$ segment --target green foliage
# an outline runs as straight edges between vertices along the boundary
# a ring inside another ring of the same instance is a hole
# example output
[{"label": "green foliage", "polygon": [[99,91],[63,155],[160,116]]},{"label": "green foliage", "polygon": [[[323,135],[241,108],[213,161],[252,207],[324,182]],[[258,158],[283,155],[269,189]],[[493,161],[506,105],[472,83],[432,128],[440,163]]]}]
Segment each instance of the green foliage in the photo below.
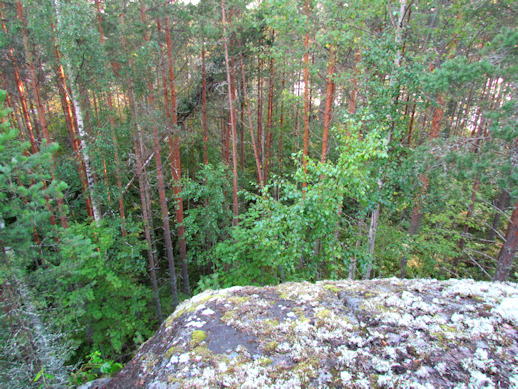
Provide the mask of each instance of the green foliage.
[{"label": "green foliage", "polygon": [[87,360],[83,365],[70,376],[70,385],[80,385],[86,382],[92,381],[99,378],[112,376],[122,369],[122,364],[116,363],[112,360],[103,359],[100,351],[96,351],[86,356]]},{"label": "green foliage", "polygon": [[42,151],[32,154],[28,154],[29,144],[18,140],[19,132],[11,128],[7,119],[8,111],[2,107],[6,95],[4,91],[0,91],[0,295],[2,293],[0,321],[0,386],[6,385],[13,388],[34,387],[36,381],[42,382],[41,387],[49,387],[51,379],[58,385],[62,383],[65,374],[63,365],[68,347],[61,342],[58,335],[49,323],[41,322],[41,312],[36,304],[36,298],[26,284],[27,271],[34,266],[38,266],[55,256],[54,247],[57,230],[49,223],[50,211],[55,204],[55,198],[62,196],[61,190],[67,187],[65,183],[50,180],[49,167],[52,162],[51,154],[58,146],[42,147]]},{"label": "green foliage", "polygon": [[39,389],[52,387],[52,385],[51,381],[54,380],[54,376],[45,372],[45,368],[42,368],[36,375],[33,381],[34,382],[42,381],[40,382],[42,382],[38,388]]},{"label": "green foliage", "polygon": [[[372,174],[372,166],[387,158],[387,143],[382,135],[384,130],[382,126],[374,126],[360,141],[360,129],[372,122],[373,116],[367,113],[358,117],[345,117],[344,124],[350,135],[344,129],[336,130],[342,142],[340,157],[336,164],[329,162],[323,164],[308,159],[306,173],[301,165],[293,175],[283,178],[276,178],[258,195],[245,192],[245,197],[250,206],[247,213],[241,216],[239,226],[231,230],[229,239],[217,245],[219,284],[223,286],[251,284],[264,285],[286,280],[312,280],[344,277],[352,254],[363,259],[362,255],[347,250],[338,237],[342,226],[341,211],[345,197],[352,198],[364,206],[372,206],[378,199],[376,176]],[[298,159],[303,156],[293,156]]]},{"label": "green foliage", "polygon": [[229,200],[231,184],[229,180],[230,174],[224,165],[215,166],[210,164],[197,171],[197,180],[184,179],[181,195],[186,203],[184,220],[186,241],[189,248],[188,257],[190,263],[195,263],[201,266],[210,266],[214,256],[213,249],[216,243],[228,237],[232,219],[232,213],[229,205]]},{"label": "green foliage", "polygon": [[39,286],[47,304],[60,308],[59,313],[52,318],[66,330],[75,347],[79,348],[79,356],[87,352],[100,351],[105,355],[114,358],[123,351],[132,350],[141,343],[143,337],[147,337],[155,324],[150,288],[139,280],[146,274],[146,263],[140,252],[144,249],[143,242],[139,239],[140,225],[129,220],[126,221],[127,236],[123,237],[117,220],[104,219],[99,225],[73,224],[61,236],[60,260],[54,262],[34,275],[35,286]]}]

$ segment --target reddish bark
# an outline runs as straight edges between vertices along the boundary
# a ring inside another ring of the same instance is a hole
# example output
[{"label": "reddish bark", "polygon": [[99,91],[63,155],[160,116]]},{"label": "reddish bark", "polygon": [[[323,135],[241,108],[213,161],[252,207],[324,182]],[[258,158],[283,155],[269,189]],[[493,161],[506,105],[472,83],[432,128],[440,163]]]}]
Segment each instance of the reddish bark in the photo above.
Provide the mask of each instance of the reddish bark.
[{"label": "reddish bark", "polygon": [[439,105],[435,108],[432,121],[432,125],[430,135],[430,139],[434,139],[438,137],[439,135],[440,125],[441,123],[444,110],[445,98],[443,93],[439,93],[438,97],[437,98],[437,105]]},{"label": "reddish bark", "polygon": [[284,115],[284,100],[282,97],[283,91],[284,93],[285,81],[285,75],[283,72],[282,76],[281,95],[280,120],[280,124],[279,122],[280,129],[279,140],[279,154],[278,158],[279,168],[279,176],[283,175],[282,174],[283,148],[283,137]]},{"label": "reddish bark", "polygon": [[[161,157],[158,130],[158,128],[153,118],[153,141],[157,180],[164,231],[165,250],[167,255],[170,275],[170,287],[173,300],[173,306],[176,307],[179,302],[178,298],[176,273],[174,260],[168,209],[165,191],[164,177]],[[152,81],[148,81],[148,100],[150,108],[153,112],[155,109],[154,89]],[[146,22],[146,10],[145,5],[141,3],[141,19],[144,26]],[[146,31],[144,34],[144,39],[147,43],[149,39]]]},{"label": "reddish bark", "polygon": [[[263,102],[262,89],[261,64],[260,58],[258,55],[257,76],[257,97],[258,101],[257,106],[257,143],[258,151],[261,163],[261,171],[263,170],[264,162],[264,148],[263,119],[263,110],[262,106]],[[264,174],[263,177],[264,180]]]},{"label": "reddish bark", "polygon": [[411,118],[410,121],[408,134],[406,144],[407,142],[407,146],[410,146],[410,144],[412,133],[415,116],[416,106],[416,104],[414,104],[412,108]]},{"label": "reddish bark", "polygon": [[241,98],[240,117],[240,147],[241,167],[241,173],[243,176],[244,170],[244,156],[245,158],[244,151],[244,100],[245,99]]},{"label": "reddish bark", "polygon": [[233,220],[232,225],[237,226],[239,222],[239,214],[237,190],[237,154],[235,116],[234,117],[233,98],[230,64],[228,50],[225,10],[225,1],[221,0],[222,15],[222,19],[224,40],[225,58],[227,74],[229,106],[232,142],[233,187]]},{"label": "reddish bark", "polygon": [[[333,78],[335,63],[335,55],[336,49],[333,45],[330,50],[330,55],[328,64],[327,85],[324,119],[323,139],[322,144],[322,149],[321,162],[324,163],[326,162],[329,148],[329,135],[328,135],[330,120],[331,122],[333,104],[334,102],[335,88],[335,84]],[[351,99],[351,104],[354,104],[353,99]]]},{"label": "reddish bark", "polygon": [[[310,97],[309,96],[310,91],[309,82],[309,34],[307,31],[304,38],[304,98],[304,132],[303,161],[303,165],[304,173],[307,173],[307,164],[309,141],[309,116],[310,112],[309,101]],[[306,23],[309,26],[309,0],[305,0],[305,6],[304,11],[307,18]],[[307,185],[307,182],[303,182],[303,193],[305,193]],[[308,31],[309,27],[305,30]]]},{"label": "reddish bark", "polygon": [[168,137],[170,150],[170,163],[173,182],[173,192],[176,198],[176,204],[175,209],[179,242],[180,260],[182,268],[182,274],[184,289],[185,293],[189,296],[191,295],[187,266],[185,232],[183,222],[183,199],[181,195],[182,188],[181,183],[182,174],[180,148],[177,108],[177,99],[172,51],[172,44],[169,25],[169,18],[166,16],[165,23],[167,52],[169,71],[169,81],[171,96],[171,113],[173,129],[173,133]]}]

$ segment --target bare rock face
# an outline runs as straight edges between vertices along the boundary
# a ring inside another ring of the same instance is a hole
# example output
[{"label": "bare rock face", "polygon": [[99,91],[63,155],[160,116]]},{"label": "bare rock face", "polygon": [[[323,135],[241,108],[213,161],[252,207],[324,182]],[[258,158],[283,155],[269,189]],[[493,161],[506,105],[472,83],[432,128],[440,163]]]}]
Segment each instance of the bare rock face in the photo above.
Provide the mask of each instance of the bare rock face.
[{"label": "bare rock face", "polygon": [[224,290],[207,291],[181,304],[152,338],[141,347],[135,357],[104,388],[148,388],[152,389],[183,388],[464,388],[518,388],[518,285],[460,280],[443,281],[386,279],[367,281],[324,281],[316,283],[290,283],[267,287],[236,287]]}]

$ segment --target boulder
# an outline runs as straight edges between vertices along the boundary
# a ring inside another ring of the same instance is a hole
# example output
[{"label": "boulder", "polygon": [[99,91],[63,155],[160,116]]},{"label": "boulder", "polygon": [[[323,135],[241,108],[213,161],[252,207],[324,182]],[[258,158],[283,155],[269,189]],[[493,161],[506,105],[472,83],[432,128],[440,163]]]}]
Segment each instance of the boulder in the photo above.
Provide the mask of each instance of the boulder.
[{"label": "boulder", "polygon": [[182,303],[162,325],[155,335],[141,346],[134,358],[103,388],[108,389],[148,388],[153,389],[179,388],[443,388],[497,388],[518,387],[518,330],[515,312],[518,295],[518,284],[478,282],[470,280],[403,280],[394,278],[368,281],[323,281],[315,283],[292,283],[263,287],[240,287],[204,292]]}]

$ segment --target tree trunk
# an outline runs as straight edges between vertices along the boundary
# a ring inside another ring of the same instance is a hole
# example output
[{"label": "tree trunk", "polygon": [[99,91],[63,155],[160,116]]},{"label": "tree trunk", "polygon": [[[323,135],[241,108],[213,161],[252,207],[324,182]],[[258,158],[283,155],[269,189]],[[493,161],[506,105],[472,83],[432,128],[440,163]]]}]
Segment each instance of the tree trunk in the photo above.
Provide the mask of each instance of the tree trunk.
[{"label": "tree trunk", "polygon": [[168,137],[171,156],[170,161],[173,183],[173,189],[176,199],[176,208],[175,206],[179,242],[180,260],[182,268],[182,274],[184,289],[185,293],[189,296],[191,295],[187,265],[185,233],[183,222],[183,199],[181,196],[182,188],[181,184],[182,172],[181,166],[180,143],[178,133],[177,107],[176,104],[177,98],[174,71],[172,51],[172,44],[169,26],[169,18],[166,17],[165,22],[167,49],[168,55],[169,77],[169,81],[171,92],[171,106],[173,133]]},{"label": "tree trunk", "polygon": [[240,56],[241,69],[242,73],[242,81],[243,93],[247,109],[248,118],[251,135],[252,143],[258,176],[259,185],[261,189],[264,187],[264,181],[262,176],[262,172],[260,160],[260,156],[253,129],[252,120],[251,110],[250,105],[248,94],[246,88],[246,84],[244,66],[242,56]]},{"label": "tree trunk", "polygon": [[[283,176],[282,175],[283,150],[283,138],[284,116],[284,100],[283,96],[285,85],[285,75],[283,72],[282,76],[281,95],[280,119],[279,128],[279,153],[278,157],[279,177]],[[278,201],[278,198],[279,194],[278,194],[277,199]]]},{"label": "tree trunk", "polygon": [[224,41],[225,59],[227,75],[230,118],[232,142],[233,182],[233,220],[232,225],[237,226],[239,222],[239,214],[237,190],[237,156],[236,133],[234,111],[233,105],[232,86],[230,64],[228,52],[228,40],[226,28],[225,5],[225,0],[221,0],[221,4]]},{"label": "tree trunk", "polygon": [[[370,279],[372,270],[374,265],[375,258],[374,257],[375,245],[377,230],[379,222],[379,218],[381,209],[381,203],[378,202],[377,207],[372,213],[371,218],[371,222],[369,230],[369,234],[367,243],[369,256],[368,263],[364,279]],[[383,182],[380,178],[378,184],[380,192],[381,192],[383,186]]]},{"label": "tree trunk", "polygon": [[501,216],[505,211],[509,205],[510,201],[510,196],[508,190],[502,189],[501,193],[497,201],[496,205],[497,211],[493,219],[492,225],[487,234],[487,240],[492,241],[495,239],[498,228],[500,221]]},{"label": "tree trunk", "polygon": [[[153,130],[153,141],[157,180],[160,203],[164,232],[165,249],[168,260],[168,263],[170,275],[170,286],[173,303],[173,307],[177,306],[179,302],[178,298],[176,273],[174,261],[169,215],[166,196],[162,163],[160,149],[158,129],[154,115],[152,120]],[[155,101],[152,81],[148,79],[148,101],[152,116],[155,109]],[[144,26],[146,23],[146,6],[141,2],[141,21]],[[149,39],[146,30],[144,33],[144,39],[147,43]]]},{"label": "tree trunk", "polygon": [[495,281],[506,281],[510,272],[515,255],[518,249],[518,202],[517,202],[508,225],[505,237],[505,242],[501,249],[497,258],[497,265],[495,273],[492,280]]},{"label": "tree trunk", "polygon": [[202,121],[204,141],[204,165],[208,165],[208,140],[207,119],[207,109],[206,105],[207,103],[206,80],[205,52],[205,41],[203,38],[202,47]]},{"label": "tree trunk", "polygon": [[[354,280],[355,278],[357,266],[357,257],[356,255],[352,257],[351,263],[349,269],[348,279],[350,280]],[[362,217],[359,222],[359,230],[358,237],[355,244],[356,252],[358,252],[361,245],[362,238],[362,233],[365,222],[365,219]]]},{"label": "tree trunk", "polygon": [[[326,162],[329,148],[329,135],[328,135],[330,120],[331,122],[333,103],[334,103],[335,85],[333,78],[335,62],[335,55],[336,49],[334,45],[330,48],[330,56],[328,66],[327,85],[324,122],[321,162],[324,163]],[[355,104],[354,103],[351,99],[351,104]]]},{"label": "tree trunk", "polygon": [[90,197],[88,194],[88,185],[86,177],[86,168],[80,152],[80,143],[76,134],[76,126],[75,113],[70,99],[70,95],[67,87],[66,78],[63,67],[61,63],[61,56],[58,45],[58,40],[54,25],[50,23],[54,33],[54,52],[56,60],[56,70],[58,90],[60,96],[62,108],[65,116],[65,120],[68,130],[77,165],[78,173],[80,179],[81,185],[85,199],[85,204],[88,217],[93,219],[93,211]]},{"label": "tree trunk", "polygon": [[[309,26],[309,0],[305,0],[305,6],[304,10],[306,17],[306,26],[307,24],[306,33],[304,39],[304,109],[304,132],[303,161],[303,165],[304,173],[307,174],[307,164],[309,141],[309,98],[309,94],[310,90],[309,85],[309,32],[308,34]],[[303,184],[303,193],[304,195],[307,187],[306,179]]]},{"label": "tree trunk", "polygon": [[[468,207],[468,210],[466,214],[466,221],[469,220],[473,214],[476,200],[476,195],[478,191],[480,185],[480,181],[478,177],[476,177],[471,196],[470,203]],[[463,227],[462,234],[458,244],[459,256],[455,257],[453,263],[454,267],[457,266],[465,244],[465,239],[464,239],[467,235],[469,231],[469,226],[466,222]]]},{"label": "tree trunk", "polygon": [[[75,111],[77,123],[77,130],[79,135],[80,145],[81,145],[80,150],[84,164],[88,189],[88,194],[89,194],[92,207],[93,217],[96,222],[101,220],[101,214],[100,205],[94,191],[94,178],[86,143],[86,134],[84,129],[84,125],[81,107],[77,99],[78,94],[77,87],[75,82],[71,82],[70,89],[71,90],[70,97]],[[61,17],[60,5],[59,0],[53,0],[58,23],[60,24],[64,23]],[[76,79],[69,60],[64,61],[68,71],[69,80],[74,80]],[[59,43],[59,35],[57,39]]]},{"label": "tree trunk", "polygon": [[268,169],[270,156],[271,140],[272,135],[273,115],[273,108],[274,86],[274,61],[271,57],[270,64],[269,92],[268,101],[267,123],[266,130],[266,147],[264,165],[264,172],[263,177],[266,183],[268,180]]},{"label": "tree trunk", "polygon": [[263,102],[262,87],[261,64],[261,60],[258,54],[257,61],[257,141],[256,145],[257,147],[260,164],[260,169],[261,173],[257,172],[257,178],[259,184],[260,180],[261,176],[264,184],[264,176],[263,172],[264,160],[264,145],[263,122]]},{"label": "tree trunk", "polygon": [[[50,135],[47,126],[47,121],[45,115],[45,110],[42,103],[39,86],[37,80],[37,75],[32,58],[32,54],[28,47],[28,34],[26,26],[26,20],[23,11],[22,3],[18,0],[17,3],[17,15],[22,25],[22,40],[30,79],[34,95],[36,99],[37,106],[38,120],[47,144],[51,143]],[[27,101],[17,62],[14,55],[14,50],[11,48],[8,52],[8,56],[12,62],[17,88],[20,94],[20,100],[24,116],[27,123],[27,127],[29,134],[32,153],[37,152],[38,148],[27,105]],[[58,208],[61,224],[64,229],[68,228],[68,222],[65,214],[63,197],[57,199]],[[53,227],[56,223],[52,210],[49,197],[45,196],[46,204],[50,214],[50,221]],[[55,164],[53,155],[53,164],[50,168],[51,178],[55,180]],[[7,35],[7,31],[2,11],[2,26]],[[44,188],[47,188],[47,184],[44,180]]]},{"label": "tree trunk", "polygon": [[[139,184],[139,190],[141,202],[145,237],[147,242],[148,262],[156,311],[159,324],[163,323],[163,319],[156,275],[156,262],[153,253],[154,253],[151,235],[150,221],[152,216],[148,214],[149,205],[147,200],[145,183],[146,177],[146,172],[142,162],[142,154],[140,151],[139,137],[134,129],[133,138],[134,136],[134,146],[136,157],[137,173]],[[132,109],[132,116],[134,116],[133,111]]]},{"label": "tree trunk", "polygon": [[[115,123],[114,114],[114,107],[113,103],[112,96],[109,89],[106,94],[107,102],[109,113],[110,128],[112,133],[112,139],[114,146],[114,155],[116,167],[116,173],[117,185],[119,193],[118,200],[119,209],[119,213],[121,218],[122,224],[121,228],[122,236],[126,237],[125,220],[125,213],[121,179],[120,176],[120,163],[118,151],[118,143],[116,135]],[[100,5],[100,0],[95,0],[97,11],[98,27],[100,35],[101,43],[104,46],[105,39],[102,26],[102,19]],[[105,67],[108,72],[108,66],[106,63]]]}]

